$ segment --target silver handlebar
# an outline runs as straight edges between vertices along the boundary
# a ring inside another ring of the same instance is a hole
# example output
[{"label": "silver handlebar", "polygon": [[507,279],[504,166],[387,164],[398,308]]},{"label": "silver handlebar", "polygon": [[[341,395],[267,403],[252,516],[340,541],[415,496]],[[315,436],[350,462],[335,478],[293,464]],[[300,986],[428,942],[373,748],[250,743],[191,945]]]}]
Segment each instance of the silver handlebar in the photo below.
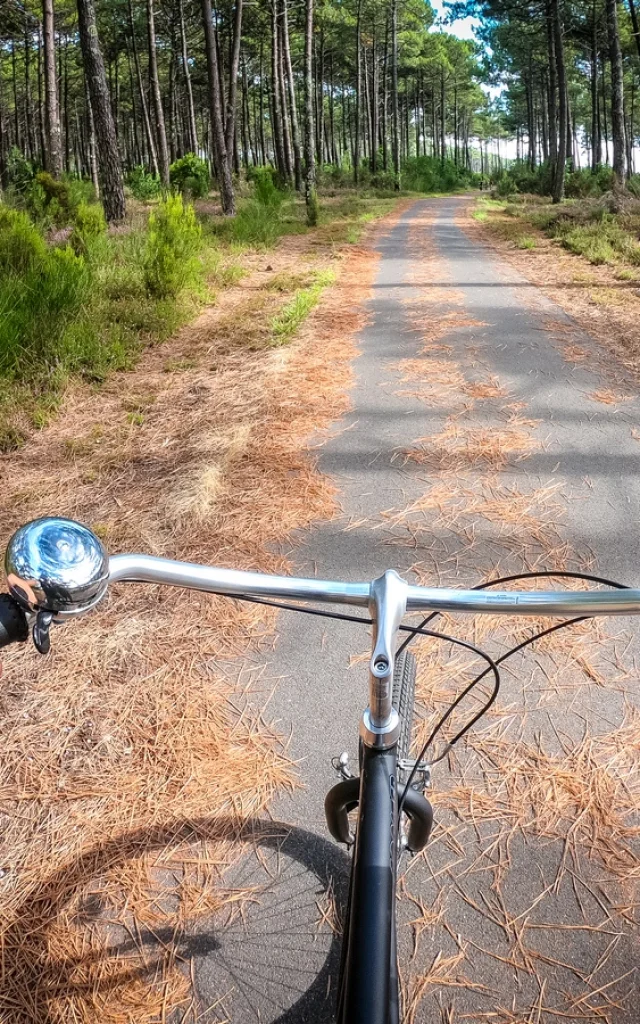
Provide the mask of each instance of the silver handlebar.
[{"label": "silver handlebar", "polygon": [[13,534],[6,551],[6,568],[9,591],[37,619],[33,637],[45,635],[47,649],[50,621],[60,621],[94,608],[114,582],[144,582],[170,585],[225,595],[321,602],[367,607],[374,624],[373,654],[370,663],[370,705],[363,718],[362,735],[369,745],[389,746],[397,732],[397,715],[391,704],[395,640],[399,624],[407,611],[455,611],[471,613],[552,616],[559,617],[640,614],[640,589],[601,591],[487,591],[418,587],[403,580],[391,569],[372,582],[354,583],[267,575],[258,573],[210,567],[140,554],[108,556],[99,538],[89,529],[72,520],[48,517],[30,522]]}]

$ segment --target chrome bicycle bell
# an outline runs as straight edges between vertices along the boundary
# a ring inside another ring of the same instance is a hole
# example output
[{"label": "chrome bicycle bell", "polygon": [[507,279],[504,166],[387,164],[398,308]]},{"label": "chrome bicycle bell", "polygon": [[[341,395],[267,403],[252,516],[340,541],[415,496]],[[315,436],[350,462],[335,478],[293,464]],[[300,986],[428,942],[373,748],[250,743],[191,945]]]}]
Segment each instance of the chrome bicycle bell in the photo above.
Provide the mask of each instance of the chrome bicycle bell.
[{"label": "chrome bicycle bell", "polygon": [[75,521],[63,518],[47,517],[34,520],[17,530],[10,540],[6,551],[5,564],[8,587],[11,594],[26,610],[45,615],[49,622],[87,611],[98,603],[107,591],[109,576],[109,562],[107,552],[99,539],[90,529]]}]

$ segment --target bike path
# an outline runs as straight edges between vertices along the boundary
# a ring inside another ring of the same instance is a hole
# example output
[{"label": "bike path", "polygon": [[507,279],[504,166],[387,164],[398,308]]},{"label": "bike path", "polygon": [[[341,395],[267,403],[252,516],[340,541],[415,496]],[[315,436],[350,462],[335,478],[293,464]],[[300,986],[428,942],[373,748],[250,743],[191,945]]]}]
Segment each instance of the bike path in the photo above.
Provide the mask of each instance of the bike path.
[{"label": "bike path", "polygon": [[[504,572],[545,564],[561,568],[589,565],[626,583],[640,579],[638,444],[632,433],[639,416],[637,399],[611,406],[591,397],[603,386],[601,349],[500,257],[465,232],[459,220],[467,198],[417,201],[377,243],[380,260],[370,302],[370,322],[360,334],[352,408],[320,451],[320,468],[338,484],[342,513],[303,537],[293,556],[298,574],[355,580],[371,579],[390,566],[425,583],[474,585],[496,565]],[[451,787],[463,782],[483,786],[473,746],[438,774],[433,797],[439,827],[427,857],[411,863],[403,880],[401,948],[410,1021],[577,1021],[587,1019],[633,1020],[632,1013],[614,1008],[631,985],[638,952],[629,883],[605,872],[596,857],[565,871],[563,844],[528,828],[505,831],[492,815],[457,813]],[[328,915],[322,889],[332,871],[338,900],[343,895],[345,863],[328,846],[322,801],[336,778],[329,761],[345,750],[356,756],[358,721],[367,697],[366,657],[369,639],[363,627],[281,613],[275,650],[265,667],[265,691],[275,685],[265,713],[289,739],[288,752],[297,762],[302,788],[276,802],[274,817],[292,824],[302,858],[289,857],[286,844],[266,874],[282,877],[261,911],[247,921],[248,940],[235,939],[240,958],[229,981],[228,1013],[233,1021],[330,1022],[337,966],[335,942],[312,919]],[[521,662],[506,678],[500,700],[511,715],[488,723],[503,738],[542,745],[556,755],[589,732],[597,736],[619,725],[630,693],[624,679],[614,690],[586,685],[566,667],[549,683],[560,654],[543,655],[539,672]],[[435,485],[461,495],[461,506],[478,492],[522,497],[549,492],[557,517],[540,508],[541,524],[503,523],[481,516],[471,523],[433,506],[420,517],[393,521],[392,514],[423,498]],[[202,990],[219,992],[222,949],[204,956],[198,975]],[[565,357],[566,334],[592,357],[577,365]],[[473,398],[475,384],[493,384],[498,398]],[[503,437],[509,453],[503,466],[490,443]],[[611,662],[601,665],[589,649],[589,669],[605,677]],[[426,462],[404,458],[413,448],[426,455]]]}]

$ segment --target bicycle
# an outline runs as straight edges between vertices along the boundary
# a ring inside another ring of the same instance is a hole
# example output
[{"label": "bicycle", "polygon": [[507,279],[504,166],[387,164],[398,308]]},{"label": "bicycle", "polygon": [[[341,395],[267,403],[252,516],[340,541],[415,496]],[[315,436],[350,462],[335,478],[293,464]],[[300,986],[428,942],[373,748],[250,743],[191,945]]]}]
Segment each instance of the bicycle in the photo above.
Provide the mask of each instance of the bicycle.
[{"label": "bicycle", "polygon": [[[404,849],[417,854],[428,842],[433,820],[432,807],[424,794],[432,764],[441,759],[493,704],[500,688],[499,664],[512,654],[545,635],[596,614],[619,615],[640,613],[640,591],[590,574],[562,572],[528,573],[492,581],[470,590],[419,587],[406,582],[392,569],[368,584],[263,575],[259,573],[221,569],[138,554],[108,556],[98,536],[77,522],[59,518],[43,518],[24,525],[10,539],[5,560],[9,594],[0,594],[0,647],[32,637],[39,653],[50,650],[51,628],[95,608],[112,584],[123,582],[161,583],[373,626],[373,646],[369,667],[369,703],[360,720],[359,773],[352,776],[345,754],[334,764],[342,778],[328,793],[324,805],[330,834],[353,851],[338,988],[337,1019],[340,1024],[399,1024],[400,1012],[395,905],[398,858]],[[484,658],[487,667],[459,694],[432,730],[417,757],[410,757],[416,662],[406,647],[418,634],[448,640]],[[560,617],[571,616],[533,635],[496,660],[472,644],[427,627],[443,611]],[[447,742],[437,759],[424,760],[434,740],[466,695],[488,674],[494,681],[484,705]],[[606,591],[492,591],[493,585],[540,578],[576,578],[612,588]],[[306,606],[308,601],[368,609],[368,617]],[[406,613],[427,612],[418,626],[403,623]],[[398,633],[408,634],[396,650]],[[348,815],[356,812],[353,830]]]}]

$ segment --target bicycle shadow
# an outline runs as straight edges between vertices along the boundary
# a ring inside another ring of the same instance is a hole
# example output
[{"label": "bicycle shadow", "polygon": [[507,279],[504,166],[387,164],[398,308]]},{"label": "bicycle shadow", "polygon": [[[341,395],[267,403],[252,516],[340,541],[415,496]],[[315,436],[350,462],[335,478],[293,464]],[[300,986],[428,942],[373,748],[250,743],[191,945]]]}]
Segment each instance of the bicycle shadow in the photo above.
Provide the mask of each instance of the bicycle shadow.
[{"label": "bicycle shadow", "polygon": [[[233,1020],[278,1024],[330,1024],[333,1018],[341,939],[336,930],[318,927],[321,901],[326,897],[340,910],[345,906],[348,881],[348,856],[333,843],[313,833],[281,822],[218,817],[175,822],[164,827],[137,830],[97,845],[52,874],[18,909],[14,922],[4,931],[0,1010],[21,1024],[59,1024],[61,1003],[83,1001],[103,1008],[132,984],[150,985],[163,979],[169,950],[191,996],[166,1019],[215,1021],[222,1015]],[[109,917],[100,895],[100,879],[126,866],[129,859],[204,840],[230,840],[245,852],[224,877],[224,886],[260,894],[239,914],[201,916],[178,931],[173,923],[167,927],[126,928],[110,920],[108,932],[103,926]],[[84,929],[99,929],[108,942],[106,966],[104,947],[97,949],[85,940],[61,946],[56,929],[75,899],[75,917]],[[80,917],[76,916],[78,893],[83,895]]]}]

